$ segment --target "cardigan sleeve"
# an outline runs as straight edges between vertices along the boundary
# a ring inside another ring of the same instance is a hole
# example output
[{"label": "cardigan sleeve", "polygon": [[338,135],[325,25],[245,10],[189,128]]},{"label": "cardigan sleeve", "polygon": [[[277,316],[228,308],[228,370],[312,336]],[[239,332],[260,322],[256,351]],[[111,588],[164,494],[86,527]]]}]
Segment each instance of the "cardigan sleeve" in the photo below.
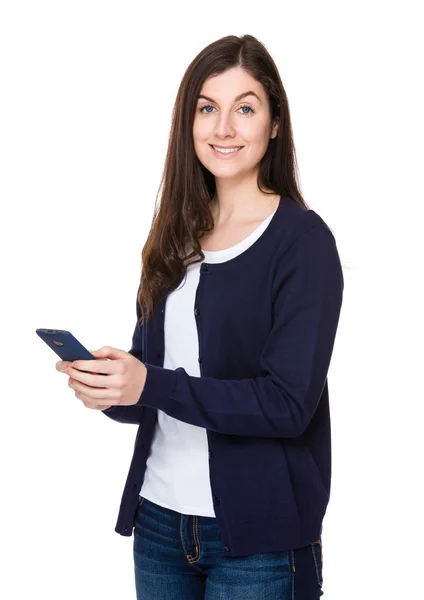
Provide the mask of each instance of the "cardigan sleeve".
[{"label": "cardigan sleeve", "polygon": [[[139,424],[143,411],[143,407],[138,403],[137,405],[125,406],[116,405],[102,411],[105,415],[118,422],[132,424]],[[131,349],[128,352],[143,362],[142,341],[142,326],[139,326],[138,319],[133,333]],[[136,303],[136,307],[137,319],[142,315],[137,301]],[[139,292],[140,287],[138,289]]]},{"label": "cardigan sleeve", "polygon": [[178,420],[224,434],[263,437],[298,437],[303,433],[317,408],[326,379],[331,358],[341,309],[344,283],[341,265],[334,236],[328,227],[316,226],[303,233],[281,252],[273,284],[273,324],[262,350],[260,361],[261,376],[234,380],[225,380],[206,376],[198,377],[189,375],[182,366],[173,370],[145,363],[147,370],[145,385],[138,402],[134,407],[134,413],[143,405],[159,409]]}]

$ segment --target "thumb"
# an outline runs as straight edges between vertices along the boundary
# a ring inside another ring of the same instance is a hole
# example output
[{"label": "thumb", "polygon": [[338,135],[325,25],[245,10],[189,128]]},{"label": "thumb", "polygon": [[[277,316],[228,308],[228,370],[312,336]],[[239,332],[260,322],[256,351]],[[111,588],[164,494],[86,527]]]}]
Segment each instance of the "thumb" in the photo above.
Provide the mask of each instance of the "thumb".
[{"label": "thumb", "polygon": [[124,351],[113,347],[104,346],[96,351],[90,351],[95,357],[100,358],[118,359],[123,358],[128,354]]}]

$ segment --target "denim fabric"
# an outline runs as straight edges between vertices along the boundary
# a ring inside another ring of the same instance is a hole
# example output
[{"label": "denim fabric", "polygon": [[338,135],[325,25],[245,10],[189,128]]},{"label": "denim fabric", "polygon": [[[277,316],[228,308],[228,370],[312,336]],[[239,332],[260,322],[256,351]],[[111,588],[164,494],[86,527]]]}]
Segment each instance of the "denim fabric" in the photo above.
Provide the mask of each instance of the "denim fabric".
[{"label": "denim fabric", "polygon": [[322,589],[322,545],[321,538],[313,543],[297,549],[235,557],[224,556],[222,542],[216,518],[202,516],[184,515],[156,504],[140,496],[134,526],[134,542],[133,551],[137,600],[317,600],[324,593]]}]

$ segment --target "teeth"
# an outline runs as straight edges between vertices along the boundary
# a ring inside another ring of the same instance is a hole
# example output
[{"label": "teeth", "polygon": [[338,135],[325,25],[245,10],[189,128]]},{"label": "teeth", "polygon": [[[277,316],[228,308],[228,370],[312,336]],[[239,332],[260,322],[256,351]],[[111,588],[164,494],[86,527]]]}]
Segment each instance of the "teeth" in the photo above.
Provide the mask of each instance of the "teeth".
[{"label": "teeth", "polygon": [[228,149],[218,148],[214,146],[213,145],[214,150],[218,151],[219,152],[224,153],[224,154],[238,151],[241,147],[229,148]]}]

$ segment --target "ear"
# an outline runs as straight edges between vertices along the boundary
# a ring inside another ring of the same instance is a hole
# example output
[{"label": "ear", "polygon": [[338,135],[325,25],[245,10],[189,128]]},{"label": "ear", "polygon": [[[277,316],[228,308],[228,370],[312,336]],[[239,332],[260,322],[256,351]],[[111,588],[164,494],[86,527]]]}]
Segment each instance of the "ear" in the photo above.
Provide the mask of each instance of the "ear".
[{"label": "ear", "polygon": [[276,137],[278,133],[279,121],[279,117],[277,117],[274,119],[274,123],[272,127],[271,132],[270,138],[272,139]]}]

